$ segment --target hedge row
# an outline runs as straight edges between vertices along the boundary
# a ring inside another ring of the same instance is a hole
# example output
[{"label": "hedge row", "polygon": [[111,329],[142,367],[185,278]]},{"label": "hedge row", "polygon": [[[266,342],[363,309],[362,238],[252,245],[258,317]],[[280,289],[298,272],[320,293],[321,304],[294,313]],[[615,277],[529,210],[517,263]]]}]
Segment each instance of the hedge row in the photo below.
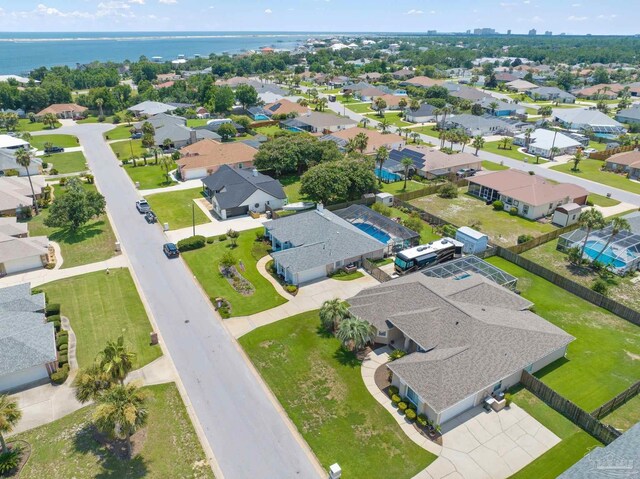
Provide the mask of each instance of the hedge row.
[{"label": "hedge row", "polygon": [[206,238],[201,235],[196,235],[179,241],[177,244],[178,249],[182,252],[187,251],[198,249],[204,247],[206,243]]}]

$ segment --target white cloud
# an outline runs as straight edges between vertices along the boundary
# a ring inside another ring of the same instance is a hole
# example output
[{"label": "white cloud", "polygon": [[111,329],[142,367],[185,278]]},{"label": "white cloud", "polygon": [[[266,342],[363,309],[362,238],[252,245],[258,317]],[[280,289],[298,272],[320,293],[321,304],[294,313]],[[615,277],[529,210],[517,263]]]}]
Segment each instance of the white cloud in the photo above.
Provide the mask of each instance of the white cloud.
[{"label": "white cloud", "polygon": [[572,15],[568,17],[567,20],[570,21],[580,22],[588,20],[588,17],[586,16],[578,16]]},{"label": "white cloud", "polygon": [[526,4],[530,4],[530,0],[524,0],[523,3]]},{"label": "white cloud", "polygon": [[407,11],[405,15],[422,15],[424,12],[421,10],[413,9],[409,9],[411,10]]},{"label": "white cloud", "polygon": [[272,10],[269,8],[268,8],[264,10],[264,13],[267,14],[272,14]]},{"label": "white cloud", "polygon": [[117,0],[109,0],[111,1],[101,2],[98,4],[98,8],[96,12],[96,17],[110,17],[133,18],[136,16],[131,10],[131,6],[123,1]]},{"label": "white cloud", "polygon": [[499,5],[504,8],[507,8],[516,6],[516,3],[506,2],[501,2]]},{"label": "white cloud", "polygon": [[158,3],[167,5],[172,4],[176,4],[177,2],[177,0],[158,0]]},{"label": "white cloud", "polygon": [[[45,16],[60,17],[91,18],[94,16],[87,12],[78,11],[64,12],[56,8],[50,7],[43,4],[38,4],[34,12],[36,14]],[[13,12],[21,16],[25,17],[28,12]]]},{"label": "white cloud", "polygon": [[602,14],[597,16],[598,19],[614,19],[618,17],[618,15],[616,14],[610,14],[608,15]]},{"label": "white cloud", "polygon": [[143,5],[145,4],[145,0],[127,0],[130,2],[128,3],[134,4]]},{"label": "white cloud", "polygon": [[575,3],[571,5],[573,7],[578,8],[576,7],[580,7],[583,6],[579,3]]}]

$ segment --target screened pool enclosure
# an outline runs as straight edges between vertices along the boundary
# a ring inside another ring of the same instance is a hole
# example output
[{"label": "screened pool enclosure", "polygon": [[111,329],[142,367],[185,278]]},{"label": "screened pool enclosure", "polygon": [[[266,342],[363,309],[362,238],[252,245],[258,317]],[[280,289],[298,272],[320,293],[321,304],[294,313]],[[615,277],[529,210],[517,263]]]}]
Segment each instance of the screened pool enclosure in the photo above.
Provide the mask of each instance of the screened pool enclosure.
[{"label": "screened pool enclosure", "polygon": [[438,278],[452,278],[462,280],[474,274],[478,274],[492,281],[513,291],[516,289],[517,282],[517,278],[507,273],[501,269],[481,259],[474,255],[470,255],[444,263],[438,264],[421,272],[427,276]]}]

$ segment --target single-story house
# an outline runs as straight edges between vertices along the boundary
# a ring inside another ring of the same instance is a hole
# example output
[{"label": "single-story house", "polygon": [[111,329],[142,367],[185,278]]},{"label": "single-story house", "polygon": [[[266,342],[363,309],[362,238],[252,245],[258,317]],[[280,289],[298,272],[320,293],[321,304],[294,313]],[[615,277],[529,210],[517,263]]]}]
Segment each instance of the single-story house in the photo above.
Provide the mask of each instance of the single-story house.
[{"label": "single-story house", "polygon": [[186,126],[186,118],[181,117],[164,113],[160,113],[149,118],[147,120],[138,122],[134,126],[137,130],[141,130],[144,123],[149,122],[154,128],[154,145],[163,147],[165,140],[169,139],[173,148],[180,148],[197,142],[204,139],[221,140],[220,135],[206,128],[201,128],[197,129]]},{"label": "single-story house", "polygon": [[386,94],[386,92],[380,88],[371,86],[370,87],[355,91],[354,96],[360,100],[365,102],[372,101],[376,97],[380,97]]},{"label": "single-story house", "polygon": [[309,108],[307,107],[283,98],[276,102],[268,104],[264,106],[264,110],[268,113],[270,117],[273,115],[299,115],[304,114],[309,112]]},{"label": "single-story house", "polygon": [[626,172],[629,179],[636,179],[640,178],[640,151],[636,150],[625,152],[615,154],[605,160],[605,168],[610,171],[617,172]]},{"label": "single-story house", "polygon": [[[27,169],[19,165],[16,160],[16,152],[21,149],[29,150],[35,152],[30,143],[18,137],[2,134],[0,137],[0,171],[4,175],[7,170],[16,170],[21,177],[27,175]],[[40,174],[42,166],[42,162],[40,158],[32,156],[31,163],[29,167],[29,174],[34,175]]]},{"label": "single-story house", "polygon": [[214,173],[223,165],[227,165],[232,168],[245,169],[252,169],[254,157],[257,152],[256,149],[242,142],[233,142],[221,143],[210,139],[206,139],[185,147],[180,150],[182,157],[176,162],[178,166],[179,176],[183,181],[195,179],[203,178]]},{"label": "single-story house", "polygon": [[352,315],[371,324],[376,330],[375,343],[386,344],[409,354],[386,365],[392,373],[392,384],[399,388],[400,397],[405,397],[415,405],[418,413],[423,414],[437,424],[443,424],[479,404],[493,394],[502,392],[519,383],[523,370],[533,373],[565,356],[567,347],[575,338],[529,310],[534,304],[520,296],[478,274],[471,273],[455,278],[433,278],[417,272],[364,290],[347,300]]},{"label": "single-story house", "polygon": [[10,274],[20,273],[26,271],[43,268],[49,261],[49,242],[48,238],[44,236],[38,237],[17,237],[2,233],[0,233],[0,277]]},{"label": "single-story house", "polygon": [[340,149],[345,150],[349,140],[354,138],[358,134],[362,133],[368,137],[367,147],[363,153],[368,155],[373,154],[382,146],[390,150],[393,149],[401,148],[406,144],[406,140],[400,135],[392,133],[384,134],[376,130],[372,130],[359,127],[355,127],[325,135],[320,138],[320,141],[332,141],[336,143]]},{"label": "single-story house", "polygon": [[544,178],[518,170],[510,169],[509,170],[497,171],[468,178],[469,184],[468,193],[487,201],[499,200],[503,202],[505,210],[509,210],[514,207],[518,209],[518,215],[533,220],[552,214],[557,207],[569,203],[575,203],[581,205],[587,204],[588,191],[582,187],[571,183],[549,183]]},{"label": "single-story house", "polygon": [[439,177],[448,177],[454,175],[461,169],[470,169],[481,170],[482,166],[482,160],[475,156],[465,152],[460,152],[449,155],[437,149],[430,147],[422,147],[413,145],[400,149],[395,149],[390,151],[388,159],[383,166],[390,171],[402,174],[404,173],[404,168],[401,163],[403,158],[410,158],[413,162],[413,167],[409,170],[421,176],[429,179],[433,179]]},{"label": "single-story house", "polygon": [[[0,216],[15,216],[20,215],[23,209],[31,208],[33,204],[33,199],[28,177],[5,176],[0,178]],[[43,189],[46,185],[44,177],[40,175],[31,177],[36,199],[41,197]]]},{"label": "single-story house", "polygon": [[[558,132],[540,128],[531,132],[528,149],[528,153],[534,155],[539,155],[548,159],[551,155],[551,149],[555,147],[559,151],[553,156],[557,156],[575,153],[577,149],[583,146],[580,142],[568,135]],[[519,146],[526,146],[526,138],[525,133],[515,134],[513,144]]]},{"label": "single-story house", "polygon": [[506,83],[505,86],[507,89],[512,90],[518,92],[523,92],[537,87],[537,85],[531,82],[521,79],[517,79]]},{"label": "single-story house", "polygon": [[83,118],[87,109],[86,107],[78,105],[74,103],[66,103],[64,104],[53,104],[42,110],[35,115],[38,117],[42,117],[46,114],[50,113],[54,114],[57,118],[68,119],[74,119]]},{"label": "single-story house", "polygon": [[0,289],[0,393],[13,391],[49,381],[49,375],[57,370],[57,357],[54,324],[46,322],[44,313],[45,309],[45,300],[44,293],[32,294],[30,285],[25,283]]},{"label": "single-story house", "polygon": [[173,111],[178,108],[175,106],[160,102],[152,101],[144,101],[128,108],[127,110],[130,111],[139,117],[142,116],[152,116]]},{"label": "single-story house", "polygon": [[525,108],[515,103],[510,103],[491,97],[485,97],[475,103],[479,104],[488,114],[495,116],[510,116],[518,114],[523,114],[527,111]]},{"label": "single-story house", "polygon": [[250,212],[265,213],[267,206],[275,210],[287,204],[287,198],[280,182],[253,169],[243,169],[233,168],[228,165],[221,165],[214,173],[202,179],[203,187],[206,196],[211,203],[214,211],[223,220],[236,216],[245,215]]},{"label": "single-story house", "polygon": [[622,124],[596,109],[564,108],[566,109],[553,109],[552,115],[554,119],[567,129],[574,130],[590,130],[595,133],[603,133],[620,135],[627,131]]},{"label": "single-story house", "polygon": [[615,99],[618,95],[625,87],[620,84],[614,83],[616,84],[599,84],[583,88],[572,92],[576,97],[581,98],[598,98]]},{"label": "single-story house", "polygon": [[[242,134],[246,133],[246,128],[242,125],[236,122],[229,118],[215,118],[207,121],[207,124],[199,126],[193,127],[194,130],[209,130],[209,131],[217,134],[220,127],[224,124],[230,123],[236,130],[238,134]],[[215,137],[212,139],[216,139]]]},{"label": "single-story house", "polygon": [[0,233],[5,235],[10,236],[17,238],[24,238],[28,236],[28,224],[23,222],[17,222],[16,217],[0,217]]},{"label": "single-story house", "polygon": [[370,72],[359,75],[358,78],[367,81],[378,81],[382,78],[383,74],[378,72]]},{"label": "single-story house", "polygon": [[630,124],[635,123],[640,123],[640,105],[634,105],[633,107],[622,110],[617,113],[615,117],[616,120],[622,123],[626,123]]},{"label": "single-story house", "polygon": [[393,78],[397,80],[404,80],[412,77],[416,74],[415,73],[412,69],[407,68],[403,68],[401,69],[396,71],[392,73]]},{"label": "single-story house", "polygon": [[449,95],[455,97],[475,102],[484,98],[494,98],[489,95],[475,88],[473,88],[457,83],[446,82],[441,85],[449,91]]},{"label": "single-story house", "polygon": [[435,120],[435,111],[437,108],[427,103],[422,103],[418,109],[414,111],[410,108],[405,108],[404,113],[404,120],[413,123],[422,123],[431,122]]},{"label": "single-story house", "polygon": [[557,101],[560,103],[575,103],[576,97],[572,94],[557,87],[548,87],[538,87],[527,90],[526,93],[529,97],[535,100],[550,101]]},{"label": "single-story house", "polygon": [[516,126],[492,116],[479,116],[468,114],[462,114],[453,116],[447,116],[445,123],[445,129],[455,129],[459,128],[464,130],[468,135],[473,137],[479,135],[483,136],[492,135],[514,134],[516,130]]},{"label": "single-story house", "polygon": [[357,126],[357,122],[349,118],[326,113],[312,111],[307,114],[301,115],[295,118],[284,120],[280,122],[281,126],[288,129],[292,129],[306,131],[310,133],[329,133],[351,128]]},{"label": "single-story house", "polygon": [[14,109],[4,108],[5,109],[0,109],[0,112],[5,114],[9,114],[9,113],[17,115],[20,118],[26,118],[27,116],[26,111],[21,108]]},{"label": "single-story house", "polygon": [[578,222],[580,215],[585,207],[584,205],[579,205],[575,203],[567,203],[556,208],[553,214],[552,223],[561,227],[569,226]]},{"label": "single-story house", "polygon": [[264,224],[266,237],[271,241],[273,250],[272,255],[277,273],[288,283],[297,285],[325,277],[329,274],[351,264],[360,266],[364,258],[373,259],[381,259],[387,246],[340,217],[318,205],[318,209],[269,221]]},{"label": "single-story house", "polygon": [[418,76],[402,81],[398,84],[401,86],[411,86],[418,87],[427,88],[438,85],[440,85],[445,81],[435,79],[425,76]]},{"label": "single-story house", "polygon": [[373,87],[371,84],[365,81],[359,81],[355,83],[350,83],[346,85],[343,86],[341,90],[343,94],[349,92],[355,95],[356,93],[361,91],[365,89]]},{"label": "single-story house", "polygon": [[496,81],[500,83],[508,83],[522,78],[526,75],[522,72],[513,71],[515,72],[502,71],[495,74]]},{"label": "single-story house", "polygon": [[406,96],[402,96],[391,94],[384,94],[380,96],[373,98],[374,103],[378,98],[380,98],[385,101],[387,110],[398,110],[402,108],[401,106],[402,102],[406,106],[408,102]]}]

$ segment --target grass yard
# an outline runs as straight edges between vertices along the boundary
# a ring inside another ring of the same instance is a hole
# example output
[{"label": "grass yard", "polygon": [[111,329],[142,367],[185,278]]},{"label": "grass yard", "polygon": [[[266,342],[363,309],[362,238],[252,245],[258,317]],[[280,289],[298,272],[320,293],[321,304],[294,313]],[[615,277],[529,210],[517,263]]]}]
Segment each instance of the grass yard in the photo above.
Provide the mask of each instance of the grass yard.
[{"label": "grass yard", "polygon": [[511,216],[507,211],[495,211],[491,205],[485,205],[485,202],[466,193],[466,188],[460,188],[458,198],[452,199],[444,199],[434,194],[410,201],[410,203],[442,218],[458,226],[469,226],[480,230],[490,236],[492,242],[504,246],[511,246],[517,244],[517,237],[522,234],[529,234],[535,237],[556,229],[552,224],[532,221],[518,216]]},{"label": "grass yard", "polygon": [[593,148],[597,150],[598,151],[604,151],[606,148],[606,143],[604,142],[595,141],[591,140],[589,143],[588,148]]},{"label": "grass yard", "polygon": [[142,140],[139,139],[135,140],[126,140],[110,143],[110,146],[117,158],[121,160],[130,159],[133,155],[133,157],[138,158],[142,157],[146,150],[142,145]]},{"label": "grass yard", "polygon": [[134,451],[139,449],[139,453],[130,462],[116,458],[107,447],[96,440],[91,426],[92,416],[95,406],[87,406],[61,419],[21,434],[15,437],[31,443],[32,453],[20,476],[35,479],[66,478],[117,478],[121,479],[156,478],[185,478],[202,479],[214,477],[179,393],[174,383],[144,387],[149,394],[147,425],[138,437],[134,435]]},{"label": "grass yard", "polygon": [[356,113],[360,114],[371,113],[372,111],[370,107],[371,103],[351,103],[346,105],[348,109]]},{"label": "grass yard", "polygon": [[636,423],[640,422],[640,396],[635,396],[617,409],[603,418],[601,418],[601,421],[614,427],[621,431],[625,431],[632,427]]},{"label": "grass yard", "polygon": [[414,131],[419,133],[433,137],[437,139],[439,135],[439,131],[435,129],[435,125],[431,125],[429,126],[423,126],[412,128],[411,129],[412,133]]},{"label": "grass yard", "polygon": [[[165,175],[165,170],[162,166],[149,164],[145,166],[138,166],[134,167],[130,164],[126,164],[124,168],[126,172],[134,183],[139,181],[141,190],[146,189],[150,189],[166,187],[176,184],[171,178],[168,182]],[[175,162],[170,170],[170,171],[176,168]]]},{"label": "grass yard", "polygon": [[[49,240],[57,242],[60,246],[63,259],[62,269],[106,260],[114,256],[114,252],[116,238],[106,214],[88,222],[75,232],[62,228],[51,228],[44,225],[44,220],[48,214],[48,209],[43,209],[39,215],[31,218],[28,222],[29,236],[48,236]],[[63,195],[65,190],[58,186],[54,186],[54,195]],[[86,189],[95,189],[94,185],[85,185]]]},{"label": "grass yard", "polygon": [[88,365],[93,361],[98,352],[104,348],[106,341],[123,335],[131,348],[136,354],[134,369],[141,367],[162,355],[160,347],[149,345],[149,334],[152,328],[129,271],[127,268],[110,269],[109,275],[104,271],[99,271],[52,282],[42,286],[50,302],[61,304],[61,314],[68,317],[77,338],[77,359],[81,367]]},{"label": "grass yard", "polygon": [[573,166],[572,162],[562,164],[552,167],[553,170],[560,171],[574,176],[583,178],[616,188],[628,191],[636,194],[640,194],[640,183],[634,182],[627,179],[625,175],[618,174],[613,172],[603,171],[600,169],[604,164],[602,161],[593,159],[586,159],[580,162],[577,172],[572,170]]},{"label": "grass yard", "polygon": [[192,119],[187,119],[187,121],[186,125],[189,127],[193,127],[202,126],[206,125],[209,120],[209,119],[204,118],[202,119],[198,118],[194,118]]},{"label": "grass yard", "polygon": [[48,162],[51,167],[57,170],[59,174],[63,174],[87,171],[86,159],[83,153],[79,151],[75,152],[57,153],[40,157],[43,161]]},{"label": "grass yard", "polygon": [[72,135],[64,135],[53,134],[49,135],[42,135],[32,136],[29,141],[32,147],[36,148],[39,150],[44,150],[45,143],[50,142],[55,146],[61,147],[65,148],[76,147],[80,146],[78,139]]},{"label": "grass yard", "polygon": [[[256,265],[259,259],[269,253],[265,243],[256,241],[256,232],[263,229],[256,229],[240,232],[236,248],[230,249],[230,241],[217,241],[200,249],[183,253],[183,257],[207,294],[210,298],[223,297],[231,303],[231,316],[240,316],[249,315],[273,308],[287,302],[287,300],[278,294],[270,282],[258,272]],[[218,268],[221,257],[228,251],[232,251],[238,262],[242,262],[245,269],[241,273],[255,288],[254,294],[247,296],[238,293],[221,274]]]},{"label": "grass yard", "polygon": [[123,123],[118,125],[113,129],[106,132],[102,135],[109,140],[114,140],[129,139],[131,135],[130,129],[133,127],[132,124]]},{"label": "grass yard", "polygon": [[[573,265],[568,262],[566,254],[556,249],[557,245],[557,240],[553,240],[523,253],[522,256],[572,280],[587,287],[591,287],[594,281],[598,277],[590,268]],[[615,282],[610,284],[608,293],[609,297],[633,309],[640,310],[640,288],[632,282],[633,277],[620,277],[614,276]]]},{"label": "grass yard", "polygon": [[[198,187],[192,189],[153,194],[146,197],[147,200],[156,214],[160,223],[168,222],[170,229],[174,230],[192,226],[193,222],[193,211],[195,211],[195,225],[208,223],[209,219],[200,208],[196,205],[192,212],[193,199],[202,198],[202,189]],[[146,168],[144,167],[135,167],[138,168]]]},{"label": "grass yard", "polygon": [[592,193],[590,193],[588,198],[593,204],[598,206],[605,207],[617,206],[621,202],[612,198],[608,198],[604,196]]},{"label": "grass yard", "polygon": [[337,461],[342,468],[344,477],[354,479],[411,478],[437,458],[413,443],[384,408],[373,398],[364,385],[360,372],[361,362],[352,354],[341,349],[339,341],[320,331],[317,311],[311,311],[259,328],[240,338],[239,342],[276,396],[325,469]]},{"label": "grass yard", "polygon": [[[432,241],[440,239],[441,237],[435,229],[429,224],[423,221],[423,227],[420,232],[420,244],[426,244]],[[392,218],[399,218],[403,220],[407,219],[410,215],[394,207],[391,206]]]},{"label": "grass yard", "polygon": [[535,312],[576,338],[568,347],[567,358],[555,362],[535,374],[546,384],[587,411],[592,411],[624,390],[638,380],[638,359],[640,355],[640,328],[610,313],[499,257],[490,257],[488,261],[518,278],[518,288],[524,297],[535,304]]},{"label": "grass yard", "polygon": [[342,281],[349,281],[357,279],[363,277],[364,275],[361,271],[357,271],[350,273],[348,273],[343,270],[340,271],[330,276],[331,279]]},{"label": "grass yard", "polygon": [[[400,112],[385,112],[384,116],[390,123],[390,125],[398,127],[404,127],[411,126],[414,124],[404,121],[400,116]],[[366,116],[379,122],[382,118],[375,113],[367,113]]]},{"label": "grass yard", "polygon": [[277,125],[272,125],[268,126],[264,126],[253,129],[257,135],[258,134],[263,135],[272,138],[274,137],[276,133],[282,131],[282,129]]},{"label": "grass yard", "polygon": [[[486,142],[482,149],[483,151],[495,154],[520,161],[524,161],[526,159],[530,163],[535,164],[535,157],[521,153],[516,145],[512,145],[510,150],[508,147],[506,150],[502,148],[502,141],[494,141],[492,142]],[[539,165],[548,162],[542,158],[541,158],[539,160]]]},{"label": "grass yard", "polygon": [[[18,125],[15,131],[20,132],[30,132],[46,130],[50,130],[50,128],[41,122],[32,122],[27,118],[25,119],[19,119]],[[61,123],[57,122],[53,129],[61,127]]]},{"label": "grass yard", "polygon": [[284,176],[279,179],[287,196],[289,203],[293,203],[302,201],[306,198],[300,194],[300,186],[301,188],[300,177],[297,175],[290,175],[288,176]]},{"label": "grass yard", "polygon": [[483,160],[482,163],[482,168],[486,170],[495,171],[497,171],[509,169],[509,167],[496,163],[489,161]]},{"label": "grass yard", "polygon": [[407,183],[407,187],[408,188],[404,189],[404,181],[400,181],[391,183],[379,183],[378,187],[380,191],[393,194],[407,193],[422,189],[427,187],[428,185],[415,181],[409,180]]},{"label": "grass yard", "polygon": [[517,387],[512,391],[514,403],[524,410],[559,437],[562,441],[515,474],[509,479],[554,479],[571,466],[577,462],[589,451],[594,447],[602,446],[601,443],[560,414],[545,404],[526,389]]}]

